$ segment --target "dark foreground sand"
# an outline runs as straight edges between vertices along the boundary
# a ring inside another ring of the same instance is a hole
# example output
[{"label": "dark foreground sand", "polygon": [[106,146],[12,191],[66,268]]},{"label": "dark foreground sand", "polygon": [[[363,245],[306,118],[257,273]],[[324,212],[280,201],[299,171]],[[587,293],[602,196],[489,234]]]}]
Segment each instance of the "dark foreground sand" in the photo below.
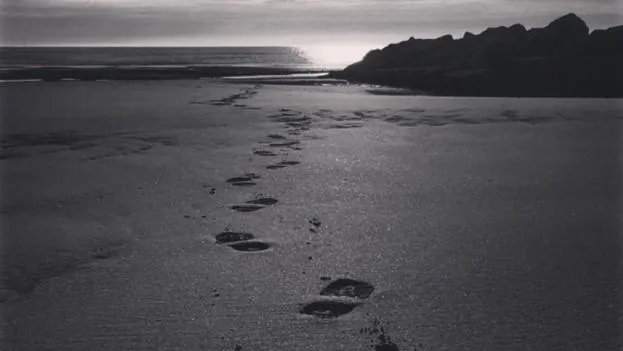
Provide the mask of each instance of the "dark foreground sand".
[{"label": "dark foreground sand", "polygon": [[307,87],[229,84],[210,81],[168,82],[75,82],[2,84],[2,234],[2,350],[615,350],[621,347],[621,146],[622,100],[440,98],[373,94],[360,87]]}]

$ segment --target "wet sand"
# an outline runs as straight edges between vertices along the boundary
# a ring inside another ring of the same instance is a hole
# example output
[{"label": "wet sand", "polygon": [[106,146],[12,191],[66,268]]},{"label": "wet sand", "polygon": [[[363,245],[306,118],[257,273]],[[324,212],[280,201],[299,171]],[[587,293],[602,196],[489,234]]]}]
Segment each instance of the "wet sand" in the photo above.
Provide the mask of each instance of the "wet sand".
[{"label": "wet sand", "polygon": [[7,83],[0,85],[3,119],[1,160],[2,187],[2,349],[189,350],[615,350],[621,346],[621,121],[621,100],[448,98],[390,95],[365,87],[254,85],[208,81]]}]

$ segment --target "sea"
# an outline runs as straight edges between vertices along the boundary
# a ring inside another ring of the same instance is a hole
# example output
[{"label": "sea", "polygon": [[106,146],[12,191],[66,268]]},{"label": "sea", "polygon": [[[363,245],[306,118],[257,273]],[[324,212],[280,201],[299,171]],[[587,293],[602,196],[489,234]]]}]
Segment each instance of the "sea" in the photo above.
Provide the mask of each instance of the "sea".
[{"label": "sea", "polygon": [[268,75],[273,78],[288,77],[292,75],[309,74],[316,76],[325,74],[330,70],[342,68],[319,64],[303,50],[295,47],[0,47],[0,82],[52,80],[77,80],[138,79],[176,79],[221,77],[250,78]]},{"label": "sea", "polygon": [[7,69],[24,68],[59,67],[120,66],[174,66],[235,66],[316,69],[326,68],[314,62],[303,50],[293,47],[1,47],[0,52],[0,68]]}]

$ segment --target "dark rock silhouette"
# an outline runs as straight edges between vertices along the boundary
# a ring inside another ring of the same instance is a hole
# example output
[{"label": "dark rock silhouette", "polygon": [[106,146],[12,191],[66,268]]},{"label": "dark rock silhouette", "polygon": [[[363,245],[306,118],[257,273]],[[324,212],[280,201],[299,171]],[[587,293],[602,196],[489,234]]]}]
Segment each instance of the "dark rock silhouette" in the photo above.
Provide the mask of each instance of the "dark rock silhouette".
[{"label": "dark rock silhouette", "polygon": [[527,29],[521,24],[504,27],[489,28],[478,34],[466,32],[461,39],[453,39],[450,34],[434,39],[411,39],[368,52],[361,61],[351,65],[342,71],[331,73],[333,77],[352,81],[408,88],[433,94],[446,95],[488,96],[623,97],[623,73],[621,67],[623,60],[623,25],[589,33],[589,28],[583,20],[574,14],[568,14],[557,19],[544,28]]}]

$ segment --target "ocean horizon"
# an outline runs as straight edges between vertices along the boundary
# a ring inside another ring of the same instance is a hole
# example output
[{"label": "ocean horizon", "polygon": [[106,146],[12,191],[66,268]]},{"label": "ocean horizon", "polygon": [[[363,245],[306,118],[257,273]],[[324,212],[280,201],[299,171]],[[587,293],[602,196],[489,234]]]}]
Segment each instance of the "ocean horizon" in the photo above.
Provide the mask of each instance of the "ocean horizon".
[{"label": "ocean horizon", "polygon": [[4,70],[31,68],[62,67],[116,67],[121,66],[144,67],[222,66],[241,67],[263,67],[297,69],[339,69],[344,68],[345,64],[337,65],[329,65],[320,63],[301,48],[284,46],[223,46],[201,47],[171,47],[107,46],[6,46],[0,48],[0,68]]}]

